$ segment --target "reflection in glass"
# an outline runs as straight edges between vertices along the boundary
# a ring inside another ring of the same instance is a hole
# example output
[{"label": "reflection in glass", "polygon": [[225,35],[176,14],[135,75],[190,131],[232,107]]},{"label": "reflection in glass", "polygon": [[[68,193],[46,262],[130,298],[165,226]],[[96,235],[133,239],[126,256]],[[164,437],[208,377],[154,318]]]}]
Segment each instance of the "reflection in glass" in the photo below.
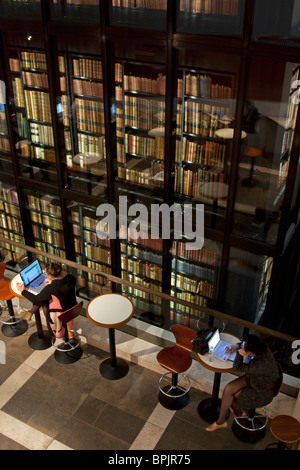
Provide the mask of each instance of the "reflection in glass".
[{"label": "reflection in glass", "polygon": [[255,2],[253,28],[252,33],[253,39],[265,42],[277,40],[286,40],[289,38],[300,38],[300,0],[291,0],[287,1],[277,0],[256,0]]},{"label": "reflection in glass", "polygon": [[117,145],[118,175],[120,181],[135,183],[139,185],[163,188],[164,178],[164,167],[165,103],[165,81],[166,77],[164,71],[154,67],[135,64],[116,64],[116,111]]},{"label": "reflection in glass", "polygon": [[218,35],[241,35],[242,31],[244,4],[244,0],[219,1],[207,1],[203,2],[180,0],[180,10],[178,16],[177,31],[195,34],[204,34],[209,35],[213,34]]},{"label": "reflection in glass", "polygon": [[10,144],[8,132],[7,122],[6,115],[6,88],[4,82],[0,80],[0,88],[1,86],[0,95],[0,168],[2,171],[13,172],[12,160]]},{"label": "reflection in glass", "polygon": [[251,322],[258,323],[263,313],[266,304],[273,264],[273,259],[264,255],[253,254],[236,248],[230,248],[230,258],[226,283],[227,287],[225,293],[225,312]]},{"label": "reflection in glass", "polygon": [[[24,243],[23,228],[20,212],[19,201],[17,191],[15,187],[4,183],[0,182],[0,235],[8,240],[13,240],[19,242]],[[2,258],[5,257],[5,261],[5,262],[12,261],[17,262],[21,256],[21,251],[19,248],[7,243],[4,250],[0,253],[0,262],[4,261]]]},{"label": "reflection in glass", "polygon": [[59,55],[59,61],[61,96],[57,109],[64,135],[65,157],[65,172],[66,184],[69,189],[94,195],[101,195],[106,193],[106,158],[103,97],[102,76],[102,65],[100,60],[78,57],[72,57],[72,81],[73,99],[66,78],[66,71],[65,56]]},{"label": "reflection in glass", "polygon": [[99,4],[99,0],[52,0],[51,4],[52,18],[67,18],[76,21],[95,22],[99,21],[99,15],[100,9]]},{"label": "reflection in glass", "polygon": [[[243,128],[248,132],[241,149],[239,171],[239,178],[236,197],[234,220],[234,232],[239,235],[258,240],[271,244],[276,244],[277,235],[290,160],[291,152],[298,109],[297,103],[298,89],[294,87],[299,78],[299,65],[293,63],[269,62],[264,60],[264,67],[258,58],[251,64],[249,75],[248,100],[246,101]],[[258,73],[259,67],[262,67],[263,73]],[[257,89],[262,90],[258,95]]]},{"label": "reflection in glass", "polygon": [[167,0],[159,0],[155,1],[143,0],[111,0],[112,5],[111,22],[113,25],[122,24],[122,26],[130,26],[148,29],[165,30],[166,28],[166,20]]},{"label": "reflection in glass", "polygon": [[57,182],[56,172],[54,144],[50,103],[46,57],[44,53],[39,51],[21,51],[11,50],[9,60],[13,83],[15,116],[11,117],[16,120],[14,127],[16,135],[16,148],[20,170],[23,176],[38,179],[49,182]]},{"label": "reflection in glass", "polygon": [[234,119],[235,109],[235,103],[233,99],[233,78],[229,75],[224,75],[206,71],[192,72],[184,70],[178,82],[176,142],[175,167],[175,192],[191,197],[196,201],[204,203],[206,207],[207,223],[215,228],[222,225],[228,192],[228,166],[230,162],[231,154],[230,150],[233,137],[233,130],[231,126]]},{"label": "reflection in glass", "polygon": [[[70,206],[70,219],[73,229],[76,260],[77,263],[105,273],[111,274],[111,266],[110,243],[109,238],[101,239],[98,237],[96,232],[98,220],[96,216],[96,208],[86,206],[73,202]],[[90,297],[107,292],[109,288],[108,283],[105,278],[83,271],[79,271],[78,285],[80,286],[80,293]]]},{"label": "reflection in glass", "polygon": [[40,0],[2,0],[0,3],[0,15],[3,16],[13,16],[11,17],[17,16],[21,17],[34,18],[41,17],[41,11]]}]

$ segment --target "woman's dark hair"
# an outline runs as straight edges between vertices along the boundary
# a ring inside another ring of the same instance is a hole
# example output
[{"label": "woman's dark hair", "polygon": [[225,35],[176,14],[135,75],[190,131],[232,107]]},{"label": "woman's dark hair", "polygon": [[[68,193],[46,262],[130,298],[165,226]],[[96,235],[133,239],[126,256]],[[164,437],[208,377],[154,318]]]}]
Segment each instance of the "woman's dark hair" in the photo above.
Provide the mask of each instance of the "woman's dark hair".
[{"label": "woman's dark hair", "polygon": [[51,262],[47,264],[46,263],[45,270],[46,274],[50,275],[55,278],[55,277],[59,277],[61,275],[62,269],[60,265],[56,263]]},{"label": "woman's dark hair", "polygon": [[265,343],[258,337],[254,335],[250,334],[244,337],[244,347],[245,351],[250,352],[252,352],[255,356],[259,356],[263,355],[266,351],[267,347]]}]

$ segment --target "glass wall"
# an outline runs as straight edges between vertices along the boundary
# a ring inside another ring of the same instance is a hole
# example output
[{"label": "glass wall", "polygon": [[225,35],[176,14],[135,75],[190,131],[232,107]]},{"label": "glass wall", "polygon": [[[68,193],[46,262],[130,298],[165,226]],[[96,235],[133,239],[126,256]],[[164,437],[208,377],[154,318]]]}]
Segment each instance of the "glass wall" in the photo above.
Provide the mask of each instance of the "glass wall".
[{"label": "glass wall", "polygon": [[41,9],[40,0],[2,0],[0,3],[0,16],[16,17],[41,18]]},{"label": "glass wall", "polygon": [[167,7],[167,0],[115,0],[111,0],[111,24],[116,25],[128,26],[149,29],[164,30],[166,29]]},{"label": "glass wall", "polygon": [[293,88],[299,77],[299,64],[263,58],[251,58],[248,76],[247,100],[245,104],[243,126],[246,137],[241,147],[239,169],[239,175],[236,198],[233,230],[235,234],[272,244],[276,242],[282,206],[294,137],[295,126],[298,110],[296,103],[298,90]]},{"label": "glass wall", "polygon": [[238,36],[242,35],[244,5],[244,0],[217,1],[208,1],[180,0],[179,12],[177,19],[177,31],[195,34],[215,35]]},{"label": "glass wall", "polygon": [[52,19],[66,19],[75,21],[88,22],[92,22],[94,23],[99,22],[100,14],[99,0],[52,0],[51,3]]},{"label": "glass wall", "polygon": [[[284,1],[280,0],[256,0],[255,3],[253,28],[252,31],[252,36],[254,40],[266,42],[271,41],[278,40],[282,43],[290,38],[299,39],[300,35],[300,0],[288,0]],[[296,42],[292,44],[296,46]]]}]

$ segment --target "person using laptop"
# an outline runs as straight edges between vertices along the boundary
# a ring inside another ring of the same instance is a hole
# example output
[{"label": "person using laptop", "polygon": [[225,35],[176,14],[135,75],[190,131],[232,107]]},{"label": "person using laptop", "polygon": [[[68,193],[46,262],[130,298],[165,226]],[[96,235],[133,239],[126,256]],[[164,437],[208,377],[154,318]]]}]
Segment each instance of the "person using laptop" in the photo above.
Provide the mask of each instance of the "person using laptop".
[{"label": "person using laptop", "polygon": [[49,311],[49,302],[53,296],[57,297],[61,305],[63,311],[70,309],[77,303],[75,290],[76,286],[76,278],[70,274],[64,274],[60,265],[56,263],[50,262],[45,267],[45,273],[47,277],[44,282],[45,286],[37,295],[34,294],[25,289],[23,283],[18,283],[17,287],[20,293],[31,302],[33,303],[33,308],[21,315],[29,322],[34,313],[41,307],[44,307],[44,313],[45,313],[48,325],[52,322]]},{"label": "person using laptop", "polygon": [[270,403],[275,395],[279,379],[279,373],[277,363],[270,349],[255,335],[248,335],[243,342],[231,347],[231,351],[237,350],[237,353],[233,365],[233,369],[246,373],[225,386],[221,402],[220,412],[217,421],[208,426],[205,430],[211,432],[219,429],[223,429],[227,427],[226,416],[230,408],[236,415],[241,416],[244,410],[265,406]]}]

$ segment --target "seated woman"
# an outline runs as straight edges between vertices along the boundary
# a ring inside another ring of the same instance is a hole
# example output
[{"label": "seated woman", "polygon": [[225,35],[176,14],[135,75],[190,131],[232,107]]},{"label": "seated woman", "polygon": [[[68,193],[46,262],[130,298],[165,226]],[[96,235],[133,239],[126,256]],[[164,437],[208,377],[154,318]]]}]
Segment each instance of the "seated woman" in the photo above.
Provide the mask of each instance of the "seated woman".
[{"label": "seated woman", "polygon": [[59,300],[62,310],[65,311],[73,307],[77,303],[75,291],[76,283],[76,278],[70,274],[64,275],[64,274],[60,265],[56,263],[50,262],[45,267],[45,272],[48,278],[44,281],[45,286],[39,294],[35,295],[26,290],[23,283],[20,283],[16,286],[23,296],[33,303],[33,308],[28,311],[23,313],[24,318],[29,321],[34,313],[42,306],[46,315],[48,326],[51,321],[49,313],[49,303],[54,295]]},{"label": "seated woman", "polygon": [[232,352],[238,350],[233,365],[234,370],[246,373],[228,384],[224,389],[218,420],[206,428],[207,431],[213,431],[227,427],[226,416],[230,407],[236,415],[241,415],[243,411],[258,407],[264,406],[271,402],[276,393],[278,382],[280,378],[277,364],[272,353],[266,345],[255,335],[248,335],[243,342],[228,349]]}]

